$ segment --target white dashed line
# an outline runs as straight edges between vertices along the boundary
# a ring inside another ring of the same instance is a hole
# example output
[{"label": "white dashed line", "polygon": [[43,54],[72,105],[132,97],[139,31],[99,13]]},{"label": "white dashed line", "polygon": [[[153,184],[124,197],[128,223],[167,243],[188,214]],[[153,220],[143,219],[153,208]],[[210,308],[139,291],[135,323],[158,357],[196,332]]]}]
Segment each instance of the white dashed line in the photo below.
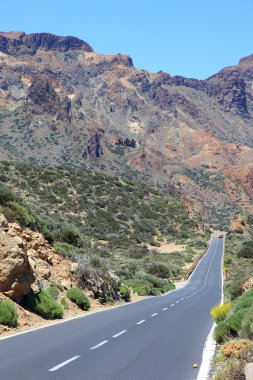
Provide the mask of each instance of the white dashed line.
[{"label": "white dashed line", "polygon": [[153,317],[159,314],[157,313],[155,313],[150,316]]},{"label": "white dashed line", "polygon": [[185,299],[183,298],[185,297],[181,298],[181,301]]},{"label": "white dashed line", "polygon": [[164,311],[168,309],[166,306],[165,308],[161,309]]},{"label": "white dashed line", "polygon": [[52,372],[57,370],[73,361],[81,357],[79,356],[75,356],[67,360],[52,368],[48,370],[48,371]]},{"label": "white dashed line", "polygon": [[170,306],[172,307],[176,304],[172,304]]},{"label": "white dashed line", "polygon": [[118,337],[128,331],[126,330],[122,330],[122,331],[112,336],[113,338],[117,338]]},{"label": "white dashed line", "polygon": [[91,347],[90,350],[93,350],[100,347],[108,342],[108,340],[106,340],[101,342],[95,346]]},{"label": "white dashed line", "polygon": [[142,320],[138,322],[135,324],[139,325],[145,322],[145,320]]},{"label": "white dashed line", "polygon": [[180,302],[178,301],[180,300],[176,301],[176,304]]}]

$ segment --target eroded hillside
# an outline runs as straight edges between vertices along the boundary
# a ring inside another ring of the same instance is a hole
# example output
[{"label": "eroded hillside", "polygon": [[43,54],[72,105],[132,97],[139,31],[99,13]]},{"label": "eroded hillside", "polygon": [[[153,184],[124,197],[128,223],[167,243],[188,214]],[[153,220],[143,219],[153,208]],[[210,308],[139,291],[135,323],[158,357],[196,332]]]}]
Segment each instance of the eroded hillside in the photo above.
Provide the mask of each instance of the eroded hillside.
[{"label": "eroded hillside", "polygon": [[153,183],[166,186],[172,184],[193,203],[195,215],[202,214],[203,220],[214,223],[219,219],[224,222],[235,209],[243,207],[250,210],[252,197],[253,123],[253,101],[252,88],[253,56],[243,58],[238,66],[228,67],[206,80],[189,79],[160,72],[152,73],[134,68],[131,58],[121,54],[106,56],[95,53],[88,44],[73,37],[59,37],[48,34],[0,33],[0,147],[0,158],[54,165],[85,166],[110,174],[115,174],[130,178],[143,176]]}]

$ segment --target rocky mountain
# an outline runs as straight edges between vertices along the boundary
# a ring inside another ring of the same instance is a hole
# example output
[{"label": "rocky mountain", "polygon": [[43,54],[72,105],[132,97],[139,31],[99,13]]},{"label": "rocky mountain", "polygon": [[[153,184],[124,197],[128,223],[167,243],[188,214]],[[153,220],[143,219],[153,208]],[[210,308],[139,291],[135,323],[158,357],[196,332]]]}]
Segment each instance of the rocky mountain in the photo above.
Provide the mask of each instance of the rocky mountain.
[{"label": "rocky mountain", "polygon": [[129,56],[120,54],[107,56],[95,53],[87,43],[73,37],[58,37],[47,33],[27,35],[20,32],[0,33],[0,160],[14,160],[53,165],[84,166],[110,174],[141,178],[162,186],[175,186],[191,205],[195,215],[200,215],[206,221],[214,222],[242,207],[252,212],[253,184],[253,55],[240,60],[239,65],[225,68],[205,81],[169,75],[163,72],[153,73],[135,68]]}]

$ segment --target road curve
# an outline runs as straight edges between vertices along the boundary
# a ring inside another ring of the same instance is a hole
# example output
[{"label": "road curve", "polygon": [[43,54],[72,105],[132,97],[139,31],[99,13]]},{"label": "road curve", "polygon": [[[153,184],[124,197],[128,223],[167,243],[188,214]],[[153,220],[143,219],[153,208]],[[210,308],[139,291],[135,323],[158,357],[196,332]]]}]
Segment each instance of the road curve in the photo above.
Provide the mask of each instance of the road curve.
[{"label": "road curve", "polygon": [[201,363],[203,349],[206,338],[213,324],[210,314],[210,309],[221,300],[222,277],[221,270],[223,251],[223,238],[213,238],[210,242],[209,248],[206,254],[200,262],[185,287],[160,297],[151,297],[139,302],[93,314],[84,317],[12,337],[0,341],[0,380],[44,380],[49,379],[72,380],[196,380],[198,371],[192,367],[193,363]]}]

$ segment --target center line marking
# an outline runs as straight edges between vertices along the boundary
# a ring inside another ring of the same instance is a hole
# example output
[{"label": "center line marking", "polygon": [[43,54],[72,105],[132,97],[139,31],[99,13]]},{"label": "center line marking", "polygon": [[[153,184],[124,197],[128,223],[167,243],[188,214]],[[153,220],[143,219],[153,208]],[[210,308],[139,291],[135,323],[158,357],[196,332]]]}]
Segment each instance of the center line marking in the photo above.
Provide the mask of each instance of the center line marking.
[{"label": "center line marking", "polygon": [[173,304],[169,305],[172,307],[175,305]]},{"label": "center line marking", "polygon": [[181,298],[181,300],[184,300],[184,298]]},{"label": "center line marking", "polygon": [[159,314],[157,313],[155,313],[150,316],[153,317]]},{"label": "center line marking", "polygon": [[175,302],[178,303],[179,303],[179,301],[179,300]]},{"label": "center line marking", "polygon": [[145,320],[142,320],[136,323],[137,325],[141,324],[145,322]]},{"label": "center line marking", "polygon": [[81,357],[78,355],[76,356],[75,356],[67,360],[52,368],[47,371],[50,371],[52,372],[55,371],[64,366],[77,359]]},{"label": "center line marking", "polygon": [[108,342],[108,340],[106,340],[101,342],[95,346],[91,347],[90,350],[93,350],[99,347],[100,347]]},{"label": "center line marking", "polygon": [[161,309],[164,311],[168,309],[166,306],[165,308]]},{"label": "center line marking", "polygon": [[112,336],[114,338],[116,338],[121,335],[125,333],[126,332],[128,331],[126,330],[122,330],[122,331]]}]

